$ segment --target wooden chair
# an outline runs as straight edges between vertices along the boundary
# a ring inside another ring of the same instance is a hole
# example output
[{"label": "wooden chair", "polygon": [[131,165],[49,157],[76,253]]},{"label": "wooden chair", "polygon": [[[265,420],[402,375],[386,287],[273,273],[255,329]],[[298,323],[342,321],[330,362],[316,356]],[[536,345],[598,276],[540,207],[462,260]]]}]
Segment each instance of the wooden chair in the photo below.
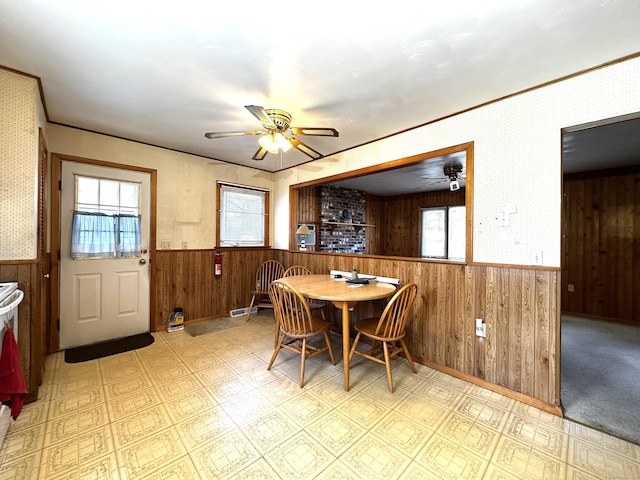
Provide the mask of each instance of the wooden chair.
[{"label": "wooden chair", "polygon": [[273,260],[268,260],[261,264],[256,272],[255,283],[255,290],[251,291],[252,297],[247,315],[246,321],[249,321],[251,314],[254,304],[258,309],[263,308],[274,308],[269,297],[269,285],[275,280],[282,278],[285,268],[280,262]]},{"label": "wooden chair", "polygon": [[[284,273],[283,278],[290,276],[301,275],[309,275],[313,273],[307,268],[301,265],[295,265],[286,269]],[[314,311],[319,310],[322,316],[323,320],[326,320],[326,316],[325,312],[326,308],[326,304],[322,302],[318,301],[312,301],[311,299],[307,299],[308,303],[311,310]]]},{"label": "wooden chair", "polygon": [[[304,384],[305,361],[328,350],[332,364],[336,366],[329,333],[329,322],[313,316],[306,299],[283,279],[274,281],[269,288],[269,293],[274,309],[277,324],[281,332],[273,355],[267,369],[270,370],[279,352],[283,348],[299,353],[301,357],[301,361],[299,382],[301,389]],[[318,347],[309,344],[307,340],[323,334],[326,346]]]},{"label": "wooden chair", "polygon": [[[400,288],[388,302],[380,318],[370,318],[359,322],[354,325],[357,333],[349,354],[349,361],[355,354],[382,364],[386,366],[389,391],[393,394],[393,384],[390,359],[403,352],[413,372],[417,373],[414,363],[404,341],[405,332],[408,315],[417,294],[417,284],[410,283]],[[362,335],[366,336],[372,340],[371,348],[366,351],[355,350]],[[383,345],[380,351],[379,344]]]}]

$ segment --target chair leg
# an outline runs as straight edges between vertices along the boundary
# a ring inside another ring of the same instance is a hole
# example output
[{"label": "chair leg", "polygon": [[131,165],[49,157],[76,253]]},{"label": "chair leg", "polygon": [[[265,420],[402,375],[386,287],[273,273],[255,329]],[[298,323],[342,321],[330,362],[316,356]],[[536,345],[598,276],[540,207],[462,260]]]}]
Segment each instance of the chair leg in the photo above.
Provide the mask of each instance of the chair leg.
[{"label": "chair leg", "polygon": [[267,369],[268,371],[271,369],[274,362],[278,354],[282,347],[282,344],[285,338],[285,336],[283,333],[282,339],[280,339],[275,349],[274,354],[273,354]]},{"label": "chair leg", "polygon": [[393,384],[391,368],[389,353],[387,342],[382,342],[383,344],[383,349],[386,369],[388,381],[389,390],[392,394],[393,392]]},{"label": "chair leg", "polygon": [[350,351],[349,354],[349,361],[351,361],[353,357],[355,351],[359,340],[362,333],[358,332],[355,338]]},{"label": "chair leg", "polygon": [[275,335],[274,346],[277,346],[279,340],[280,334],[279,322],[278,321],[276,317],[275,323],[276,321],[275,328]]},{"label": "chair leg", "polygon": [[251,300],[247,315],[246,322],[248,322],[251,315],[253,305],[254,305],[256,297],[256,293],[252,296],[252,300]]},{"label": "chair leg", "polygon": [[400,342],[404,351],[407,360],[413,372],[417,374],[417,371],[411,356],[405,343],[403,339],[401,339]]},{"label": "chair leg", "polygon": [[330,357],[331,360],[333,365],[336,365],[336,363],[333,351],[331,346],[331,342],[330,335],[327,329],[326,331],[325,329],[324,334],[325,340],[327,345]]},{"label": "chair leg", "polygon": [[304,383],[304,375],[305,371],[306,357],[307,339],[305,338],[304,337],[302,341],[301,356],[300,380],[300,388],[302,388]]}]

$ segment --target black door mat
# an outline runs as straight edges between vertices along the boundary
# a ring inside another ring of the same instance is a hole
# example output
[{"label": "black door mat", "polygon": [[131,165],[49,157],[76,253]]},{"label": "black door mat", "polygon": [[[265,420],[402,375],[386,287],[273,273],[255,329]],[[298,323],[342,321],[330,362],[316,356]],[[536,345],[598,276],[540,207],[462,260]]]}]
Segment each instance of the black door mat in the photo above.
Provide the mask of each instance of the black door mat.
[{"label": "black door mat", "polygon": [[65,350],[65,363],[78,363],[96,359],[141,348],[150,345],[154,342],[154,337],[149,332],[86,346],[76,347]]}]

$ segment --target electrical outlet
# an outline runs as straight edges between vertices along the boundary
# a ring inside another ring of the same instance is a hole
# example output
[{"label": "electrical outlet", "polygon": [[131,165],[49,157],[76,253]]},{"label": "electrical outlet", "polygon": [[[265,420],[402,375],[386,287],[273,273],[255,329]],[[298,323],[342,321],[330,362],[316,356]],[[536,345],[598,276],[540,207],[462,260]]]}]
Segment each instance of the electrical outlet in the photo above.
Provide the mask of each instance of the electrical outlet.
[{"label": "electrical outlet", "polygon": [[182,249],[187,249],[188,247],[188,242],[186,241],[182,241]]},{"label": "electrical outlet", "polygon": [[574,284],[568,284],[568,292],[574,292]]},{"label": "electrical outlet", "polygon": [[169,249],[171,248],[171,244],[170,241],[162,241],[161,245],[162,249]]},{"label": "electrical outlet", "polygon": [[476,336],[481,337],[486,337],[486,325],[480,318],[476,319],[476,323],[475,328]]}]

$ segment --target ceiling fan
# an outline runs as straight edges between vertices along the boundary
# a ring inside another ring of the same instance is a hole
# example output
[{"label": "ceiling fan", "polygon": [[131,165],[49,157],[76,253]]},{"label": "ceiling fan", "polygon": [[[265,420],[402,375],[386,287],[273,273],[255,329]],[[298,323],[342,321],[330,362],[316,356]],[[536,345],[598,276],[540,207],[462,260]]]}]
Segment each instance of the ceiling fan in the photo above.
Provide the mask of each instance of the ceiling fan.
[{"label": "ceiling fan", "polygon": [[339,137],[339,132],[333,128],[307,127],[291,127],[292,116],[287,112],[279,109],[266,109],[261,106],[248,105],[244,107],[259,120],[264,128],[263,130],[220,132],[210,132],[204,134],[206,138],[211,139],[235,136],[250,135],[262,135],[258,142],[260,146],[253,156],[253,160],[262,160],[269,153],[276,154],[281,150],[285,152],[294,147],[311,158],[316,160],[324,155],[295,138],[300,135],[315,136],[326,136]]},{"label": "ceiling fan", "polygon": [[463,172],[463,165],[455,163],[450,163],[443,166],[443,177],[435,177],[437,178],[426,176],[420,178],[426,180],[430,183],[437,184],[442,183],[449,182],[449,190],[454,191],[460,189],[459,180],[465,180],[466,175]]},{"label": "ceiling fan", "polygon": [[457,164],[449,164],[444,166],[443,171],[444,175],[449,178],[449,187],[450,191],[454,191],[459,190],[460,186],[458,180],[466,178],[462,173],[463,170],[461,165]]}]

